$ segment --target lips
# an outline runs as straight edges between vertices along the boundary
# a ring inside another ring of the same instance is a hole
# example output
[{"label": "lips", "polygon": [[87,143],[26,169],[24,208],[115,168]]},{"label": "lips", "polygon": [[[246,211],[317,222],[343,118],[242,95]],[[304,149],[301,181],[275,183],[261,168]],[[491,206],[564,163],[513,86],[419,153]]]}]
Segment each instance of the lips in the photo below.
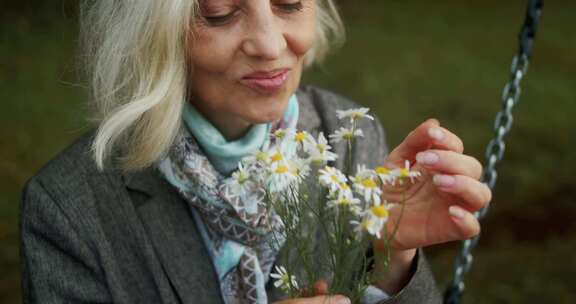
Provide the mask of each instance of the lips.
[{"label": "lips", "polygon": [[283,87],[287,80],[289,75],[290,69],[278,69],[271,71],[260,71],[249,74],[243,77],[240,81],[242,84],[262,94],[272,94],[276,93]]}]

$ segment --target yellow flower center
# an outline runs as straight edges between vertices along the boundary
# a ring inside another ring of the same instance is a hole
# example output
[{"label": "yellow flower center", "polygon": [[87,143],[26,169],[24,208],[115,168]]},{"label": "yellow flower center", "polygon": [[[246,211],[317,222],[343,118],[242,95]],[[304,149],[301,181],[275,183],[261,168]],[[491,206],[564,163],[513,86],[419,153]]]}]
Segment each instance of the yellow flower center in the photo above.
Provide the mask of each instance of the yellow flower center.
[{"label": "yellow flower center", "polygon": [[349,187],[348,184],[341,182],[343,183],[339,183],[340,188],[344,190],[347,190],[351,188]]},{"label": "yellow flower center", "polygon": [[351,203],[349,199],[344,197],[342,198],[338,201],[339,206],[340,205],[344,205],[345,206],[350,204]]},{"label": "yellow flower center", "polygon": [[306,137],[306,133],[302,132],[298,132],[298,134],[297,132],[294,138],[296,142],[300,142],[304,141]]},{"label": "yellow flower center", "polygon": [[255,157],[257,161],[265,161],[267,156],[268,155],[264,152],[261,151],[257,152],[257,153]]},{"label": "yellow flower center", "polygon": [[295,167],[291,172],[294,176],[298,177],[300,175],[301,171],[299,168]]},{"label": "yellow flower center", "polygon": [[274,132],[274,136],[281,139],[285,137],[284,136],[286,135],[286,132],[283,130],[278,130]]},{"label": "yellow flower center", "polygon": [[368,229],[372,224],[373,222],[370,220],[366,219],[361,222],[361,226],[364,230],[368,230]]},{"label": "yellow flower center", "polygon": [[342,137],[347,140],[351,140],[353,138],[354,134],[351,132],[347,132],[343,134]]},{"label": "yellow flower center", "polygon": [[248,175],[241,172],[240,173],[238,177],[238,183],[240,184],[244,184],[247,180],[248,182]]},{"label": "yellow flower center", "polygon": [[361,183],[365,188],[376,188],[377,186],[373,179],[369,178],[365,178],[367,179],[363,179]]},{"label": "yellow flower center", "polygon": [[378,174],[385,175],[390,173],[390,170],[387,168],[379,166],[380,167],[375,168],[375,172]]},{"label": "yellow flower center", "polygon": [[336,175],[331,175],[331,180],[334,182],[339,183],[339,181]]},{"label": "yellow flower center", "polygon": [[275,153],[271,158],[272,161],[275,162],[282,160],[283,158],[282,154],[279,153]]},{"label": "yellow flower center", "polygon": [[371,208],[372,213],[376,216],[380,218],[385,218],[389,216],[389,211],[383,206],[375,206]]},{"label": "yellow flower center", "polygon": [[408,177],[409,175],[409,170],[405,168],[401,168],[403,169],[400,169],[400,176],[403,177]]},{"label": "yellow flower center", "polygon": [[281,165],[276,168],[275,172],[279,174],[283,174],[287,172],[288,172],[288,167],[286,166]]}]

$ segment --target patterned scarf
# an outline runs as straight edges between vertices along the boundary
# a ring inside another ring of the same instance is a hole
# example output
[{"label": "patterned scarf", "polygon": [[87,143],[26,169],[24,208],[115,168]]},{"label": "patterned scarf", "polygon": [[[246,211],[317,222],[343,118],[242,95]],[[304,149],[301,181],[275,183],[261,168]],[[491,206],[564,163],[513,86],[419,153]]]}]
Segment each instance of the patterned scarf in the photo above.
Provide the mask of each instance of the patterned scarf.
[{"label": "patterned scarf", "polygon": [[[277,254],[280,248],[271,244],[282,244],[284,240],[278,240],[279,235],[282,235],[283,225],[279,217],[265,208],[256,198],[260,196],[257,189],[253,189],[253,193],[241,196],[231,196],[229,189],[229,166],[214,165],[218,158],[208,156],[211,150],[205,143],[206,135],[214,131],[198,134],[198,129],[203,130],[207,121],[194,120],[186,122],[189,128],[182,128],[168,156],[159,163],[159,169],[170,183],[177,188],[182,197],[189,203],[193,216],[208,250],[217,273],[224,302],[228,304],[239,303],[267,303],[266,284]],[[272,132],[280,128],[295,128],[298,117],[298,104],[295,94],[290,99],[289,105],[282,120],[266,129]],[[266,135],[261,145],[257,145],[253,151],[245,151],[249,154],[260,148],[265,148],[271,144],[271,136]],[[223,172],[218,167],[227,169]],[[194,132],[189,131],[194,126]],[[231,157],[225,157],[227,162]],[[275,238],[273,243],[271,237]]]}]

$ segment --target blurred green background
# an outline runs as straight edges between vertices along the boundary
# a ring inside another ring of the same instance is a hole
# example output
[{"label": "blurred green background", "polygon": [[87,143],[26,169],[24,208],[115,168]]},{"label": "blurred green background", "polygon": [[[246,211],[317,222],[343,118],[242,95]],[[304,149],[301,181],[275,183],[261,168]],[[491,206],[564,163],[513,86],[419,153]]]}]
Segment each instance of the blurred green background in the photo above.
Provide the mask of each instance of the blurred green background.
[{"label": "blurred green background", "polygon": [[[348,42],[322,65],[308,72],[303,81],[328,88],[372,108],[387,127],[390,146],[394,146],[414,127],[426,118],[435,117],[465,140],[467,153],[483,160],[484,149],[493,134],[491,127],[495,114],[500,108],[499,94],[507,79],[511,59],[517,48],[516,36],[524,17],[526,0],[457,0],[435,1],[413,0],[347,0],[340,3],[348,34]],[[465,303],[576,303],[576,286],[572,281],[576,271],[576,179],[573,153],[576,149],[576,38],[575,32],[576,2],[572,0],[546,1],[529,72],[523,84],[523,96],[515,114],[515,125],[508,139],[505,160],[499,168],[499,180],[490,212],[483,224],[482,238],[476,251],[474,265],[466,283]],[[75,60],[77,41],[77,2],[72,0],[3,1],[0,5],[0,190],[0,303],[16,303],[20,301],[20,286],[17,219],[20,192],[24,183],[46,162],[90,127],[85,118],[85,92],[77,77]],[[460,244],[453,243],[429,248],[427,252],[439,282],[443,288],[451,277],[453,260]]]}]

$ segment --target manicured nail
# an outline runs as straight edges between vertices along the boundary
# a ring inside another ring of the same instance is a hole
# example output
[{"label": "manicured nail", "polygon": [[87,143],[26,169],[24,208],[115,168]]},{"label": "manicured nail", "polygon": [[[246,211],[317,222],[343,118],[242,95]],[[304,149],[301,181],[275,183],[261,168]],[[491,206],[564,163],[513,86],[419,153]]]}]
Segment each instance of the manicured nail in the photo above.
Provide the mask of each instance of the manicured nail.
[{"label": "manicured nail", "polygon": [[438,155],[432,152],[420,152],[416,155],[416,159],[418,163],[425,164],[429,165],[437,163],[439,159]]},{"label": "manicured nail", "polygon": [[429,136],[439,141],[443,139],[444,137],[444,133],[440,128],[434,127],[429,129],[428,128],[428,132]]},{"label": "manicured nail", "polygon": [[349,298],[345,297],[339,297],[337,301],[336,300],[336,304],[351,304],[351,300]]},{"label": "manicured nail", "polygon": [[433,176],[433,183],[439,186],[444,187],[448,187],[454,185],[455,181],[455,179],[454,177],[449,175],[444,175],[438,174]]},{"label": "manicured nail", "polygon": [[463,219],[465,215],[465,211],[462,208],[455,205],[449,207],[449,213],[455,218],[459,220]]}]

